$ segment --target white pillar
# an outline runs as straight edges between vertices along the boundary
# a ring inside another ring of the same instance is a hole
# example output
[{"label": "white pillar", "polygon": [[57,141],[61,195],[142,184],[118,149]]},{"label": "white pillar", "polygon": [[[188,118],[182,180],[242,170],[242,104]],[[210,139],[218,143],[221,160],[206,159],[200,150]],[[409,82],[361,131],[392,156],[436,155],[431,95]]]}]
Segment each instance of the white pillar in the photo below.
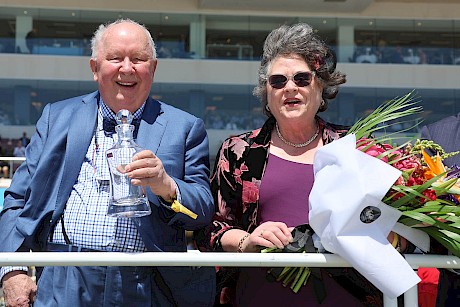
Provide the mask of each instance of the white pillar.
[{"label": "white pillar", "polygon": [[192,21],[190,24],[189,34],[190,44],[190,52],[193,52],[195,58],[204,58],[206,55],[206,21],[204,15],[199,15],[196,20]]},{"label": "white pillar", "polygon": [[338,28],[338,62],[349,62],[349,58],[352,58],[354,50],[355,45],[354,38],[354,26],[350,25],[340,25]]},{"label": "white pillar", "polygon": [[16,39],[15,46],[16,50],[20,49],[21,53],[29,53],[28,49],[26,45],[25,36],[26,38],[27,33],[31,31],[33,27],[33,20],[32,16],[23,15],[21,16],[16,16],[16,34],[15,41]]}]

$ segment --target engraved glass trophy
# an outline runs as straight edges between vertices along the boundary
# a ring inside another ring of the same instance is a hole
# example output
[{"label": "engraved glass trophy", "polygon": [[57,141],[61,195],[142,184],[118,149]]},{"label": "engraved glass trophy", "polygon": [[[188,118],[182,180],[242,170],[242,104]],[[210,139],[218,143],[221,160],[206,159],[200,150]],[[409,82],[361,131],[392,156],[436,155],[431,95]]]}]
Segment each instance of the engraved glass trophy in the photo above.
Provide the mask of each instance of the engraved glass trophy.
[{"label": "engraved glass trophy", "polygon": [[111,200],[109,205],[107,214],[110,216],[123,217],[139,217],[151,214],[151,209],[145,192],[145,188],[141,186],[136,186],[132,185],[131,180],[127,175],[125,168],[126,165],[132,162],[133,155],[143,149],[135,143],[133,137],[134,125],[131,125],[133,118],[132,114],[127,110],[122,109],[116,115],[117,125],[115,129],[118,136],[118,140],[113,147],[106,151],[106,155],[110,172],[110,180]]}]

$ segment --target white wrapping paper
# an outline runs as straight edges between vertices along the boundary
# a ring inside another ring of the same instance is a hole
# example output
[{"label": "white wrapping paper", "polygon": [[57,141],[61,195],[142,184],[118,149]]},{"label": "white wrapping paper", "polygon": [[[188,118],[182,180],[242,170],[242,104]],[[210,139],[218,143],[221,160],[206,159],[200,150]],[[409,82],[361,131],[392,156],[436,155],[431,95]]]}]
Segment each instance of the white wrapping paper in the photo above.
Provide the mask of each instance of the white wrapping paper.
[{"label": "white wrapping paper", "polygon": [[[366,154],[356,149],[356,139],[354,135],[349,135],[323,147],[316,152],[314,163],[315,181],[309,199],[310,211],[309,215],[310,225],[319,237],[324,248],[328,251],[339,255],[347,261],[358,271],[380,290],[391,298],[395,298],[416,285],[421,280],[406,261],[393,247],[387,240],[387,236],[396,223],[401,214],[399,211],[385,204],[381,200],[395,181],[400,176],[401,172],[382,161]],[[371,205],[376,212],[380,211],[381,215],[373,222],[365,223],[360,219],[361,211]]]}]

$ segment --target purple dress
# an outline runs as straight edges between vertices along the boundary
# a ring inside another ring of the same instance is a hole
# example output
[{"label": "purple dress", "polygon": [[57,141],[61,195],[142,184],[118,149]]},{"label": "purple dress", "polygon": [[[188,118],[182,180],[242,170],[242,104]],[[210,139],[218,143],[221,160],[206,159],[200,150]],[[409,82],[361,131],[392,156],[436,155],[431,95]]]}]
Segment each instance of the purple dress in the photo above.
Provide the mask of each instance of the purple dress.
[{"label": "purple dress", "polygon": [[[290,226],[295,226],[309,222],[308,210],[308,198],[312,188],[314,179],[313,164],[303,164],[285,160],[270,153],[265,173],[261,183],[260,192],[260,207],[258,213],[258,224],[268,221],[281,221]],[[318,304],[313,288],[310,282],[296,294],[288,287],[284,287],[281,282],[269,282],[266,277],[268,268],[257,267],[253,268],[241,267],[237,284],[236,295],[236,306],[314,306],[363,306],[361,302],[336,283],[326,272],[322,271],[323,282],[326,288],[327,296],[321,305]]]}]

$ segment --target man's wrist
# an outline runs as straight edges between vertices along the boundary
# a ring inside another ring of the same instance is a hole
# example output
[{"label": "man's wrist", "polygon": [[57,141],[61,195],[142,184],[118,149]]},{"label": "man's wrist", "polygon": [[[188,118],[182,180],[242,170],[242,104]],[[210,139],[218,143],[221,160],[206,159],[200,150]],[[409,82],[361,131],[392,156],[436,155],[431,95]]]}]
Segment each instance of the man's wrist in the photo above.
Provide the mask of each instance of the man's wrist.
[{"label": "man's wrist", "polygon": [[171,203],[175,200],[177,199],[178,191],[178,187],[175,181],[170,177],[169,190],[165,195],[162,195],[163,200],[169,203]]},{"label": "man's wrist", "polygon": [[179,200],[177,201],[181,202],[181,197],[179,189],[177,183],[173,180],[172,179],[173,185],[173,193],[168,193],[168,195],[166,196],[158,196],[160,202],[168,206],[170,206],[175,200]]}]

